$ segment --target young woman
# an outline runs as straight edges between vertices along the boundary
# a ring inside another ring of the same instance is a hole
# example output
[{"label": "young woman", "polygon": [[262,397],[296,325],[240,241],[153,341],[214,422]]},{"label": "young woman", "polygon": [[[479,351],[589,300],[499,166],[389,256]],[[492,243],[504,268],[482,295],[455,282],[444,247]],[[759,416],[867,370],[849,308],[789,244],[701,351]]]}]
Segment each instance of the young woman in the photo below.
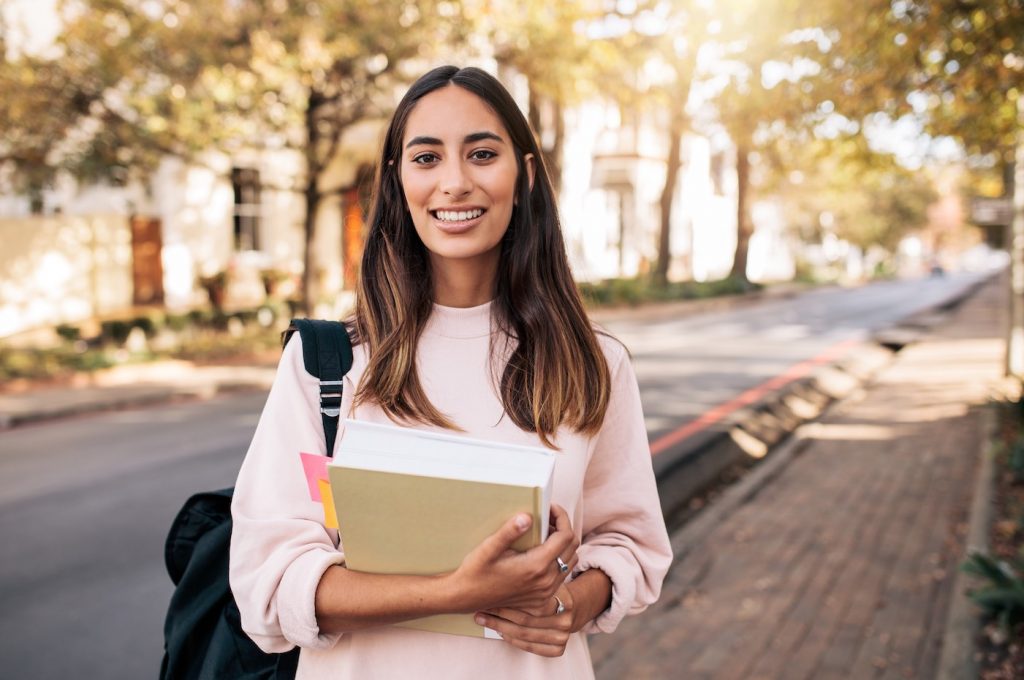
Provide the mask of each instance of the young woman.
[{"label": "young woman", "polygon": [[[427,577],[368,574],[347,570],[337,531],[324,527],[322,508],[311,501],[296,451],[324,451],[315,379],[304,371],[300,342],[290,341],[235,488],[230,581],[246,632],[267,652],[301,647],[298,678],[589,678],[593,673],[584,633],[612,632],[625,615],[638,613],[656,600],[672,556],[659,506],[636,380],[624,347],[591,327],[570,274],[553,194],[535,139],[513,99],[495,78],[478,69],[446,66],[430,71],[414,84],[396,108],[383,145],[352,330],[356,338],[354,366],[345,379],[342,417],[461,432],[472,437],[551,447],[556,453],[551,533],[545,543],[522,554],[507,549],[529,526],[528,515],[514,517],[473,551],[454,572]],[[431,614],[473,612],[479,622],[503,634],[500,641],[426,632],[386,625]]]}]

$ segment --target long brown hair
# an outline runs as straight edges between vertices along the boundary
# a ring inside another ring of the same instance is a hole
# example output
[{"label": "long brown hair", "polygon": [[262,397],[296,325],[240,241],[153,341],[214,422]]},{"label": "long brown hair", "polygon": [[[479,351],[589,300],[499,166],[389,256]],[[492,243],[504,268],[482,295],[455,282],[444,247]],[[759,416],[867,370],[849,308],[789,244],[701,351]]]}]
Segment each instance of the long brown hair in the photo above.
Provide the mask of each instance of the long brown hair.
[{"label": "long brown hair", "polygon": [[[509,345],[499,382],[500,396],[506,413],[521,429],[537,433],[545,445],[553,446],[552,438],[562,423],[588,435],[596,432],[603,421],[610,395],[609,369],[570,272],[553,192],[537,143],[522,112],[498,80],[480,69],[443,66],[430,71],[414,83],[396,108],[387,131],[377,169],[367,240],[360,271],[355,320],[358,342],[367,344],[369,360],[357,393],[357,403],[375,402],[395,420],[424,422],[456,430],[455,425],[429,401],[418,378],[415,363],[416,344],[432,310],[433,294],[430,259],[408,213],[399,171],[401,146],[410,112],[424,95],[451,84],[477,95],[499,115],[512,139],[518,170],[515,192],[517,199],[501,248],[491,313],[494,322]],[[525,154],[532,154],[536,165],[532,190],[525,169]]]}]

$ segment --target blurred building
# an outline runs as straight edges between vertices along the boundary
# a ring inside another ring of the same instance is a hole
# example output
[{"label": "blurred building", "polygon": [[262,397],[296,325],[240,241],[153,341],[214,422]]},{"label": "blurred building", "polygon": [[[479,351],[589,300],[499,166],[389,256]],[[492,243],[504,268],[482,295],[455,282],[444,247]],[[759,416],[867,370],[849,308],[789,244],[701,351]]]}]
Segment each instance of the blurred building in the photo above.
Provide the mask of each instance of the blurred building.
[{"label": "blurred building", "polygon": [[[274,149],[206,152],[194,164],[167,157],[145,185],[80,184],[67,176],[43,194],[37,215],[28,197],[0,193],[0,237],[6,246],[0,254],[0,338],[28,328],[113,314],[138,305],[160,305],[177,311],[209,303],[202,282],[226,278],[229,306],[258,306],[265,298],[267,276],[294,286],[302,269],[304,249],[303,202],[304,160],[300,152]],[[624,113],[610,101],[595,100],[566,111],[561,200],[562,218],[571,261],[578,278],[586,280],[636,276],[648,272],[656,260],[660,199],[666,176],[667,125],[662,112]],[[671,279],[709,280],[729,275],[736,243],[736,197],[735,152],[728,139],[688,134],[683,141],[671,226]],[[365,230],[363,216],[383,123],[378,120],[351,127],[319,188],[328,194],[316,216],[314,300],[320,303],[316,314],[333,315],[350,303]],[[755,280],[791,279],[793,257],[779,213],[771,203],[754,203],[753,216],[757,229],[750,243],[748,274]],[[523,85],[513,75],[509,88],[522,96]]]},{"label": "blurred building", "polygon": [[[179,311],[209,303],[202,281],[220,277],[226,281],[228,303],[236,308],[260,305],[266,297],[266,278],[294,287],[302,270],[304,249],[303,198],[304,159],[300,153],[284,150],[225,152],[209,151],[193,164],[168,156],[145,185],[80,184],[66,175],[43,194],[39,214],[34,214],[28,196],[0,195],[0,240],[6,244],[0,253],[0,337],[30,328],[118,313],[136,306],[156,305]],[[316,216],[316,237],[313,249],[318,291],[352,290],[363,237],[360,185],[369,182],[380,123],[354,126],[324,178],[328,194]]]}]

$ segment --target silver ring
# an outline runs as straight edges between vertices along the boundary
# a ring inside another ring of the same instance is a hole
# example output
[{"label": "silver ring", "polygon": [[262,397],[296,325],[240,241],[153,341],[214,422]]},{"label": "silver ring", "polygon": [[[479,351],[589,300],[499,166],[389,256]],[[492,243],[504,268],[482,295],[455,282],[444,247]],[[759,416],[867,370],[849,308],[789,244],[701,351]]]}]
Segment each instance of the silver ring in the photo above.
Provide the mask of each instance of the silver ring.
[{"label": "silver ring", "polygon": [[563,603],[558,596],[554,596],[556,603],[556,608],[555,615],[563,613],[566,609]]},{"label": "silver ring", "polygon": [[558,566],[560,572],[564,574],[569,571],[569,567],[560,557],[556,557],[556,562]]}]

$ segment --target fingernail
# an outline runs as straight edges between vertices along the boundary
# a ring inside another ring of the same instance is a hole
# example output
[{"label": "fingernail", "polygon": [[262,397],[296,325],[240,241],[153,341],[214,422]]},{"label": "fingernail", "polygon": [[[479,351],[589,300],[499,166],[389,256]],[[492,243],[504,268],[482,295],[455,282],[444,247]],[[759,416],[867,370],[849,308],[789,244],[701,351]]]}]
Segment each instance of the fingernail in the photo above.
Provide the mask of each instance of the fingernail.
[{"label": "fingernail", "polygon": [[517,527],[521,529],[526,529],[529,525],[531,520],[529,516],[524,514],[519,514],[516,518],[515,522]]},{"label": "fingernail", "polygon": [[477,615],[475,618],[475,622],[479,625],[483,625],[485,624],[485,620],[483,616]]}]

